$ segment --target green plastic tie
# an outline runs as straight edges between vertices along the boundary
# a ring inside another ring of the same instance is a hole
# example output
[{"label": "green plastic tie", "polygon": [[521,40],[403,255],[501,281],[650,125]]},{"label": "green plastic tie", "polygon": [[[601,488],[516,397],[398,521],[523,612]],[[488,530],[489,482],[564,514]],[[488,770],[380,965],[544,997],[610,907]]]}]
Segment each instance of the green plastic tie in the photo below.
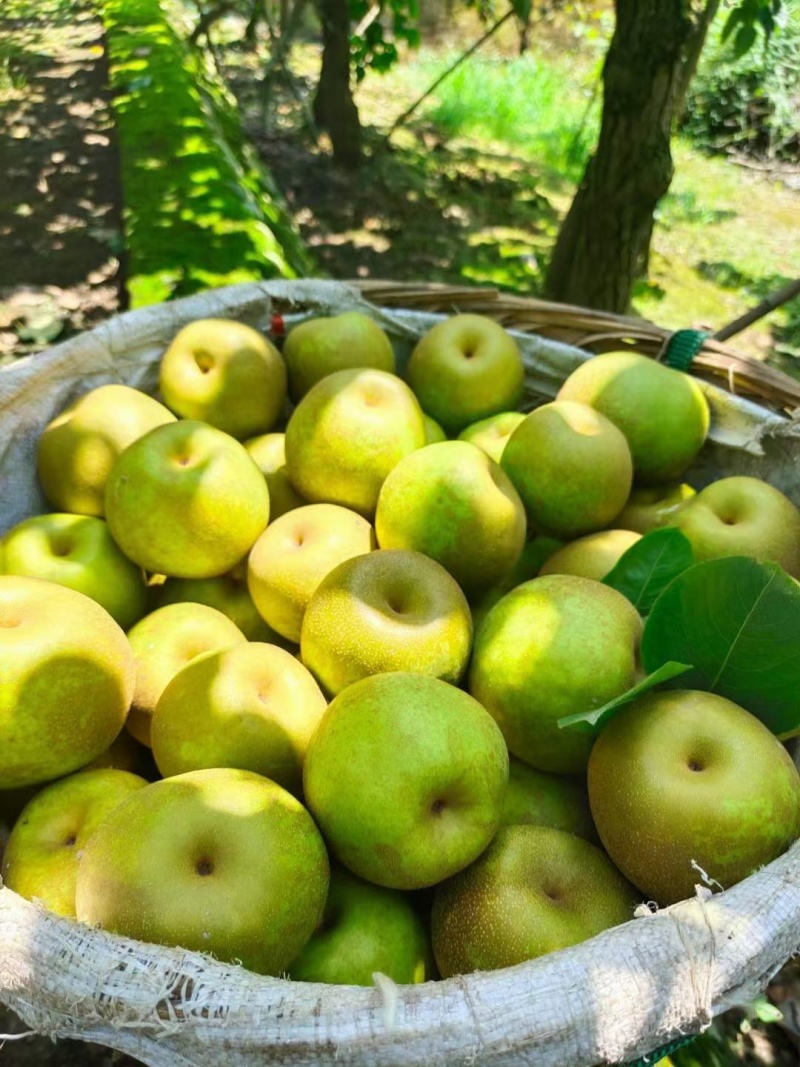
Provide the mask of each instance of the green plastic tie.
[{"label": "green plastic tie", "polygon": [[688,372],[696,355],[699,353],[708,334],[704,331],[689,329],[675,331],[669,339],[663,361],[669,366],[680,371]]},{"label": "green plastic tie", "polygon": [[[678,1049],[696,1040],[699,1035],[695,1034],[679,1038],[655,1050],[648,1055],[622,1067],[656,1067],[660,1060],[674,1052]],[[695,331],[682,331],[685,332],[697,332]]]}]

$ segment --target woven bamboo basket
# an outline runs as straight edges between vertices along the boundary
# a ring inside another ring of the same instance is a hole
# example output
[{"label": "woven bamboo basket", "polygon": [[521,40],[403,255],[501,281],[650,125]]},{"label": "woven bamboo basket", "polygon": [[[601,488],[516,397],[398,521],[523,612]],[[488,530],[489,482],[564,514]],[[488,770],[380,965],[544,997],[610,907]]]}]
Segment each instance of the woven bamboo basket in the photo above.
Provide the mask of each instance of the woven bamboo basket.
[{"label": "woven bamboo basket", "polygon": [[[95,1041],[130,1054],[155,1067],[282,1064],[288,1067],[423,1067],[479,1064],[488,1067],[581,1067],[632,1062],[707,1026],[718,1013],[752,1000],[800,946],[800,843],[782,857],[731,889],[713,895],[701,888],[692,900],[632,920],[582,944],[503,971],[473,974],[418,986],[397,986],[379,974],[372,988],[321,986],[263,977],[197,953],[134,942],[54,916],[0,887],[0,1000],[37,1033]],[[648,323],[479,290],[384,283],[282,282],[238,286],[119,316],[92,331],[0,371],[0,533],[27,515],[46,510],[33,473],[36,438],[50,417],[78,393],[112,380],[154,390],[159,357],[172,337],[186,322],[209,315],[233,317],[266,328],[275,312],[292,318],[351,309],[369,310],[393,334],[400,356],[443,313],[466,309],[493,316],[517,332],[526,363],[528,406],[552,397],[564,377],[593,351],[628,347],[656,357],[664,351],[670,333]],[[706,341],[695,362],[712,409],[712,437],[691,476],[698,484],[727,473],[755,473],[779,485],[800,504],[800,423],[786,414],[800,408],[800,384],[713,341]]]}]

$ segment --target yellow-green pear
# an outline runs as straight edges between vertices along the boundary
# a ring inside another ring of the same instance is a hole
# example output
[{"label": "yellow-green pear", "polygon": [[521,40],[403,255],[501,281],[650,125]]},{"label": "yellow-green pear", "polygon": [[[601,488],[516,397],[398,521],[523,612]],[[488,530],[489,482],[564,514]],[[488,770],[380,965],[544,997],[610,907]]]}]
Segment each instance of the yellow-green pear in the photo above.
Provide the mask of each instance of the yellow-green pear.
[{"label": "yellow-green pear", "polygon": [[539,575],[543,563],[557,550],[562,546],[562,541],[539,534],[527,541],[520,556],[508,575],[498,584],[476,597],[471,597],[470,604],[473,620],[473,632],[477,633],[478,628],[490,609],[509,591]]},{"label": "yellow-green pear", "polygon": [[447,441],[427,446],[404,458],[387,477],[379,495],[375,523],[378,542],[382,549],[408,549],[421,552],[440,563],[456,580],[468,596],[476,595],[498,583],[508,575],[520,556],[526,541],[527,521],[522,503],[508,476],[483,450],[466,441]]},{"label": "yellow-green pear", "polygon": [[632,456],[637,480],[646,483],[668,482],[679,478],[690,465],[705,442],[710,422],[708,403],[697,381],[689,375],[634,352],[618,352],[599,355],[586,361],[569,376],[558,393],[558,399],[588,404],[611,420],[626,436]]},{"label": "yellow-green pear", "polygon": [[202,604],[189,602],[177,602],[158,609],[144,617],[129,631],[128,638],[135,659],[136,683],[129,715],[126,724],[128,730],[140,743],[150,746],[152,717],[161,694],[177,672],[203,653],[245,642],[245,637],[232,621],[220,611]]},{"label": "yellow-green pear", "polygon": [[343,370],[322,379],[302,399],[293,413],[287,426],[285,443],[287,468],[292,485],[309,502],[329,502],[351,508],[369,518],[374,514],[380,489],[387,475],[403,457],[427,444],[422,410],[408,386],[399,377],[377,370]]},{"label": "yellow-green pear", "polygon": [[484,853],[469,867],[435,889],[432,916],[432,937],[435,959],[442,977],[509,967],[582,942],[607,929],[632,919],[639,896],[603,852],[592,844],[564,831],[544,826],[518,825],[502,827]]},{"label": "yellow-green pear", "polygon": [[91,835],[114,808],[132,793],[148,785],[145,779],[123,770],[95,769],[79,772],[45,787],[30,800],[15,823],[3,856],[2,877],[6,886],[27,899],[40,901],[48,910],[67,917],[75,918],[75,890],[80,855]]},{"label": "yellow-green pear", "polygon": [[270,505],[270,522],[293,509],[303,506],[306,502],[291,485],[286,467],[285,454],[285,433],[269,433],[252,438],[244,442],[245,447],[264,475],[268,486]]},{"label": "yellow-green pear", "polygon": [[347,985],[373,986],[375,972],[385,975],[397,984],[412,984],[424,982],[432,977],[432,954],[425,926],[406,894],[369,883],[340,868],[331,870],[331,884],[321,925],[289,969],[289,976],[295,980]]},{"label": "yellow-green pear", "polygon": [[539,575],[558,574],[570,574],[601,581],[614,567],[625,552],[641,539],[641,535],[632,531],[623,529],[615,529],[598,532],[573,541],[554,552],[544,563],[539,571]]},{"label": "yellow-green pear", "polygon": [[119,384],[99,386],[82,395],[47,425],[40,438],[37,451],[37,473],[46,498],[59,511],[103,517],[106,480],[119,454],[136,440],[156,427],[175,422],[175,417],[165,406],[139,390]]},{"label": "yellow-green pear", "polygon": [[696,493],[689,484],[674,482],[662,485],[634,487],[625,507],[615,520],[615,526],[620,529],[633,530],[643,535],[653,530],[670,524],[680,510]]},{"label": "yellow-green pear", "polygon": [[258,611],[268,624],[289,641],[299,644],[302,623],[307,605],[323,578],[340,563],[355,556],[372,551],[376,546],[374,531],[370,523],[355,511],[332,504],[316,504],[297,509],[270,524],[255,544],[248,558],[248,588]]},{"label": "yellow-green pear", "polygon": [[590,810],[585,778],[551,774],[537,770],[512,756],[509,762],[509,784],[504,800],[501,821],[503,825],[529,824],[547,826],[573,834],[594,842],[597,838]]},{"label": "yellow-green pear", "polygon": [[117,737],[105,751],[81,768],[81,772],[91,770],[110,769],[129,772],[147,779],[155,777],[155,769],[150,751],[132,736],[127,730],[122,730]]},{"label": "yellow-green pear", "polygon": [[783,853],[800,834],[800,777],[787,750],[758,718],[725,698],[707,692],[674,690],[649,694],[622,708],[600,732],[589,762],[588,785],[592,812],[602,843],[620,870],[649,898],[664,906],[694,895],[696,885],[704,883],[704,874],[725,890]]},{"label": "yellow-green pear", "polygon": [[489,416],[515,408],[522,397],[524,381],[524,364],[516,341],[501,325],[488,317],[476,314],[459,314],[439,322],[424,335],[414,348],[407,368],[407,378],[426,413],[433,418],[450,434],[457,434],[466,427]]},{"label": "yellow-green pear", "polygon": [[282,414],[286,400],[287,384],[286,368],[279,352],[261,333],[246,324],[229,319],[205,318],[186,325],[176,334],[163,356],[160,368],[159,386],[166,405],[182,418],[207,423],[239,439],[265,433],[272,429]]},{"label": "yellow-green pear", "polygon": [[230,435],[202,422],[182,421],[151,431],[124,451],[115,463],[106,485],[106,513],[112,536],[125,554],[147,571],[179,578],[205,578],[227,573],[247,554],[269,519],[269,495],[264,477],[244,447]]},{"label": "yellow-green pear", "polygon": [[28,577],[0,576],[0,789],[11,789],[45,782],[78,769],[106,750],[121,730],[130,705],[134,686],[135,665],[133,654],[123,631],[105,610],[87,596],[60,585]]},{"label": "yellow-green pear", "polygon": [[213,769],[192,772],[152,783],[127,798],[110,813],[87,842],[79,868],[76,892],[77,920],[133,939],[209,953],[224,963],[238,962],[258,973],[281,975],[319,925],[328,891],[329,869],[325,845],[308,812],[293,796],[273,782],[251,772],[232,769]]},{"label": "yellow-green pear", "polygon": [[334,854],[350,871],[376,884],[398,889],[416,889],[436,884],[467,866],[484,850],[497,829],[508,778],[508,753],[497,726],[479,703],[460,690],[437,679],[406,672],[394,672],[367,678],[347,688],[333,700],[310,744],[304,768],[304,788],[308,806]]},{"label": "yellow-green pear", "polygon": [[507,411],[476,422],[464,429],[459,435],[459,439],[471,442],[480,448],[495,462],[499,464],[506,445],[512,433],[525,419],[525,414],[517,411]]},{"label": "yellow-green pear", "polygon": [[362,312],[350,311],[333,316],[308,319],[289,330],[282,352],[288,368],[289,388],[292,400],[296,403],[321,379],[335,372],[360,368],[370,368],[391,373],[395,373],[395,357],[391,342],[382,328],[370,317]]},{"label": "yellow-green pear", "polygon": [[745,476],[734,476],[714,482],[693,496],[668,522],[682,531],[691,543],[697,561],[733,556],[749,556],[763,562],[776,562],[795,578],[800,580],[800,510],[779,490],[761,479]]},{"label": "yellow-green pear", "polygon": [[163,607],[169,604],[193,602],[213,608],[229,618],[248,640],[273,643],[288,649],[291,644],[264,622],[253,601],[247,588],[247,561],[246,559],[225,575],[204,579],[167,579],[157,590],[155,602],[156,607]]},{"label": "yellow-green pear", "polygon": [[433,419],[424,414],[424,421],[426,437],[426,444],[431,444],[446,440],[447,436],[442,427]]},{"label": "yellow-green pear", "polygon": [[147,591],[141,570],[124,555],[114,541],[105,520],[92,516],[55,513],[28,518],[6,533],[2,542],[2,572],[47,580],[71,588],[88,596],[102,606],[123,629],[127,629],[145,613],[147,606]]},{"label": "yellow-green pear", "polygon": [[643,624],[633,605],[618,591],[591,579],[568,575],[548,575],[523,584],[507,594],[489,611],[476,635],[468,681],[469,690],[495,718],[503,733],[510,752],[539,770],[562,774],[576,774],[585,771],[593,739],[590,733],[557,727],[559,718],[598,708],[636,684],[638,650]]},{"label": "yellow-green pear", "polygon": [[513,432],[503,452],[501,466],[510,478],[524,503],[530,524],[539,532],[567,540],[602,529],[612,523],[624,506],[630,494],[633,470],[630,451],[623,433],[604,416],[586,405],[569,401],[557,401],[535,409]]},{"label": "yellow-green pear", "polygon": [[410,671],[458,683],[467,667],[472,637],[472,624],[469,606],[459,586],[443,567],[419,552],[379,550],[354,557],[337,566],[320,583],[307,606],[301,633],[301,658],[327,692],[334,695],[366,676],[393,671]]},{"label": "yellow-green pear", "polygon": [[159,698],[152,721],[151,734],[153,754],[162,776],[167,777],[202,768],[233,767],[252,771],[267,777],[296,794],[301,791],[303,759],[310,739],[328,704],[309,671],[292,654],[274,645],[246,642],[198,656],[174,676]]}]

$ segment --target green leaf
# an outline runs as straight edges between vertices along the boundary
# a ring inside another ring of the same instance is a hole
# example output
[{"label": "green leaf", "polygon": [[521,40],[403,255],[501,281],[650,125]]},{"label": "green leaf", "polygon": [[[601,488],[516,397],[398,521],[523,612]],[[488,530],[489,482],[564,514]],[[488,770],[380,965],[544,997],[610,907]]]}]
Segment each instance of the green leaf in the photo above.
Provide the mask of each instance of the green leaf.
[{"label": "green leaf", "polygon": [[745,557],[733,557],[698,563],[676,578],[657,600],[645,624],[642,642],[642,661],[648,673],[671,661],[693,662],[694,667],[681,681],[681,687],[713,692],[732,700],[760,718],[780,738],[800,732],[800,585],[776,564],[762,564]]},{"label": "green leaf", "polygon": [[735,36],[733,47],[734,53],[737,58],[744,56],[751,48],[754,44],[757,38],[757,31],[755,25],[751,24],[743,24],[738,30]]},{"label": "green leaf", "polygon": [[721,41],[726,41],[738,24],[743,21],[743,16],[740,9],[736,8],[729,14],[721,33]]},{"label": "green leaf", "polygon": [[748,1005],[748,1012],[765,1024],[780,1022],[784,1016],[780,1009],[769,1000],[765,995],[761,995]]},{"label": "green leaf", "polygon": [[675,662],[669,662],[664,664],[657,670],[650,674],[635,686],[599,708],[558,719],[559,728],[575,727],[585,732],[595,732],[596,728],[604,725],[619,709],[648,692],[656,686],[684,674],[692,669],[688,664]]},{"label": "green leaf", "polygon": [[648,614],[659,595],[676,577],[694,564],[695,560],[691,544],[681,531],[671,528],[665,528],[652,531],[644,536],[624,553],[616,565],[603,580],[604,584],[611,586],[628,598],[642,615]]}]

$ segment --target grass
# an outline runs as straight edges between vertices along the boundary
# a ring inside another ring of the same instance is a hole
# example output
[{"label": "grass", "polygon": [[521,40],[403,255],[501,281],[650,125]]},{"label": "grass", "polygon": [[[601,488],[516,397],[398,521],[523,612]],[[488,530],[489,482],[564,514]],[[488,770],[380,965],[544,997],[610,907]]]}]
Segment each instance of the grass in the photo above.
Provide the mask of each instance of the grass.
[{"label": "grass", "polygon": [[[580,74],[576,79],[564,62],[528,53],[512,59],[493,57],[469,61],[456,70],[437,91],[435,103],[425,111],[425,117],[447,137],[477,139],[521,151],[540,167],[573,181],[580,178],[587,157],[596,141],[599,126],[600,108],[596,71]],[[418,65],[432,79],[449,65],[449,56],[423,61]]]}]

